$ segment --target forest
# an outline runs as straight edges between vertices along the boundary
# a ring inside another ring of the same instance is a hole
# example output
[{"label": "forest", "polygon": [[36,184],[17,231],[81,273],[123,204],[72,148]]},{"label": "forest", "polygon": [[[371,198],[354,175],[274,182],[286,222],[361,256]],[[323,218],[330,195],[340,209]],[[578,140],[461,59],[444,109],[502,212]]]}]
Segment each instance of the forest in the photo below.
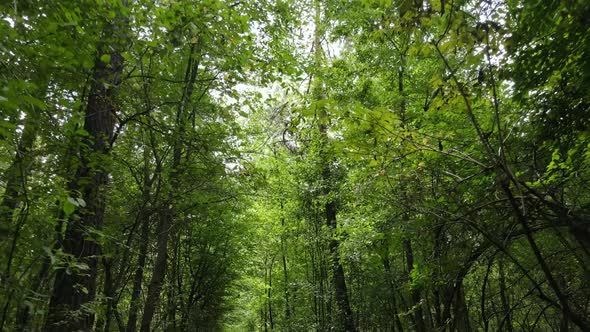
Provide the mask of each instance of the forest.
[{"label": "forest", "polygon": [[347,332],[590,331],[590,2],[584,0],[0,0],[0,331],[170,331],[342,331]]}]

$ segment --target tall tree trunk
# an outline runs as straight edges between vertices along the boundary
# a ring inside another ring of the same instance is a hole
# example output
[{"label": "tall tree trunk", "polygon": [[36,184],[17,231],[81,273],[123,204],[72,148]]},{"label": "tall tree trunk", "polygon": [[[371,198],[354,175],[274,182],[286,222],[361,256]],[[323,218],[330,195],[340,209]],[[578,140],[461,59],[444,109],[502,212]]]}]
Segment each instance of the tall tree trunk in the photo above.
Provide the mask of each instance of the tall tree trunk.
[{"label": "tall tree trunk", "polygon": [[[388,251],[383,259],[383,263],[386,274],[386,279],[391,291],[391,300],[392,310],[391,314],[393,319],[392,328],[393,331],[403,332],[403,327],[400,319],[398,313],[398,308],[396,298],[396,293],[397,293],[394,281],[392,275],[391,267],[391,263],[389,257],[389,253]],[[390,244],[386,244],[387,246]]]},{"label": "tall tree trunk", "polygon": [[156,232],[157,236],[157,250],[153,273],[149,284],[140,331],[145,332],[150,332],[150,328],[154,313],[160,299],[160,295],[165,277],[167,268],[168,252],[168,244],[171,232],[174,225],[176,196],[174,193],[178,188],[179,180],[179,176],[182,171],[181,166],[182,153],[184,148],[184,137],[186,116],[185,112],[190,102],[194,89],[194,85],[198,71],[199,63],[194,57],[195,46],[192,43],[189,53],[189,58],[185,74],[185,81],[187,83],[183,92],[182,99],[176,115],[176,123],[177,129],[173,143],[173,157],[169,179],[169,187],[167,201],[160,210],[159,219]]},{"label": "tall tree trunk", "polygon": [[[325,213],[325,221],[330,239],[328,245],[336,306],[336,316],[339,323],[345,331],[356,331],[353,314],[349,302],[344,270],[339,257],[339,241],[335,236],[337,229],[337,205],[334,199],[330,198],[324,205]],[[333,157],[330,156],[328,137],[327,133],[328,129],[329,117],[325,109],[321,108],[319,111],[319,124],[318,128],[322,149],[321,153],[322,181],[325,187],[323,194],[327,197],[332,196],[332,167]],[[314,39],[314,52],[316,71],[319,72],[323,55],[321,44],[322,33],[321,22],[321,15],[320,0],[314,1],[315,11],[314,22],[315,26]],[[325,98],[321,78],[316,74],[314,85],[314,100],[319,101]]]},{"label": "tall tree trunk", "polygon": [[[332,259],[332,266],[333,280],[335,292],[335,297],[337,308],[337,317],[342,324],[345,331],[356,331],[354,323],[352,311],[349,302],[343,267],[339,259],[339,241],[334,238],[330,239],[329,247],[330,255]],[[330,202],[326,204],[326,217],[328,229],[333,230],[329,234],[333,234],[337,227],[336,220],[336,207],[334,202]]]},{"label": "tall tree trunk", "polygon": [[[411,286],[410,293],[411,299],[413,307],[413,313],[415,328],[417,332],[425,332],[426,328],[423,317],[421,298],[418,290]],[[412,247],[410,239],[404,239],[402,243],[406,257],[406,265],[408,273],[408,278],[411,283],[411,274],[414,268],[414,256]]]},{"label": "tall tree trunk", "polygon": [[[151,173],[151,154],[146,143],[144,143],[143,160],[142,198],[138,213],[137,218],[141,226],[141,231],[139,241],[139,249],[137,261],[137,266],[134,273],[132,290],[127,323],[125,330],[127,332],[135,332],[137,328],[138,313],[140,306],[140,295],[141,295],[145,269],[148,253],[150,237],[150,222],[153,212],[148,209],[152,200],[152,187],[154,183],[161,175],[161,171],[162,164],[156,152],[156,141],[153,132],[149,131],[147,136],[149,136],[149,146],[152,150],[156,162],[155,169]],[[144,90],[146,94],[146,100],[149,100],[148,95],[148,85],[144,84]]]},{"label": "tall tree trunk", "polygon": [[[314,248],[310,248],[311,275],[311,283],[315,289],[312,293],[313,298],[313,302],[314,314],[317,326],[321,326],[320,303],[320,299],[317,293],[316,289],[318,286],[318,275],[316,267],[316,261],[314,252]],[[306,273],[309,275],[308,269],[309,271],[309,267],[306,263]],[[308,281],[309,277],[308,275]]]},{"label": "tall tree trunk", "polygon": [[116,301],[115,297],[116,293],[115,284],[113,279],[112,266],[112,259],[103,257],[104,275],[104,295],[106,299],[106,310],[104,320],[104,332],[110,331],[113,317],[116,309]]},{"label": "tall tree trunk", "polygon": [[[96,283],[100,245],[94,238],[93,230],[102,228],[109,171],[105,166],[113,138],[114,124],[114,114],[117,110],[114,98],[116,88],[120,83],[124,60],[120,52],[120,45],[101,45],[96,59],[92,84],[85,112],[84,129],[89,135],[85,142],[88,148],[82,148],[80,162],[75,178],[69,186],[78,189],[69,193],[75,198],[78,192],[85,205],[69,218],[66,233],[62,244],[63,252],[78,260],[76,265],[71,265],[69,269],[62,268],[57,270],[47,318],[44,331],[88,331],[92,329],[95,315],[85,306],[94,300],[96,292]],[[112,25],[107,27],[104,34],[121,36],[125,27]],[[103,55],[110,55],[109,64],[102,61]]]},{"label": "tall tree trunk", "polygon": [[[291,315],[290,305],[289,298],[289,282],[287,264],[286,256],[285,239],[283,234],[281,237],[281,257],[283,273],[284,287],[285,309],[285,319],[287,327],[287,330],[290,330],[290,326],[289,322]],[[284,232],[285,226],[285,221],[282,217],[281,222]],[[281,210],[283,205],[281,204]]]},{"label": "tall tree trunk", "polygon": [[289,295],[289,286],[288,271],[287,267],[286,256],[283,251],[282,255],[281,255],[283,271],[285,290],[284,289],[285,307],[285,319],[288,324],[291,314],[290,310]]},{"label": "tall tree trunk", "polygon": [[172,227],[173,234],[170,235],[173,239],[170,245],[173,249],[173,256],[170,258],[173,263],[169,278],[170,278],[170,286],[168,289],[167,302],[167,314],[166,312],[167,331],[177,331],[177,320],[176,315],[178,307],[178,297],[182,292],[181,254],[180,253],[180,232],[176,231],[178,227]]},{"label": "tall tree trunk", "polygon": [[455,296],[455,300],[453,304],[454,312],[454,317],[453,324],[456,332],[467,332],[471,331],[470,323],[469,318],[469,314],[465,299],[465,294],[463,285],[461,280],[461,284],[456,287]]},{"label": "tall tree trunk", "polygon": [[511,314],[510,303],[506,291],[507,287],[506,286],[506,282],[503,256],[498,259],[500,295],[503,315],[499,329],[504,329],[502,324],[506,324],[506,331],[511,332],[513,331],[513,327]]},{"label": "tall tree trunk", "polygon": [[142,289],[142,286],[148,250],[149,236],[149,216],[147,216],[143,208],[140,212],[141,228],[140,245],[139,249],[137,267],[134,274],[133,286],[130,303],[128,318],[126,329],[127,332],[135,332],[136,330],[137,321],[140,297]]},{"label": "tall tree trunk", "polygon": [[272,273],[274,262],[274,256],[271,260],[270,265],[268,271],[268,287],[267,292],[268,312],[270,327],[270,331],[274,330],[274,320],[272,308]]},{"label": "tall tree trunk", "polygon": [[489,331],[489,319],[487,315],[486,303],[487,297],[487,287],[491,270],[493,266],[494,262],[494,256],[489,259],[488,263],[482,284],[481,292],[480,297],[480,309],[483,328],[485,332]]},{"label": "tall tree trunk", "polygon": [[260,308],[260,311],[263,322],[264,330],[266,332],[268,332],[268,323],[267,312],[264,308]]},{"label": "tall tree trunk", "polygon": [[[168,253],[168,241],[170,229],[172,225],[174,213],[170,201],[159,215],[159,220],[156,231],[157,237],[157,247],[156,258],[152,275],[148,288],[142,319],[140,331],[145,332],[150,332],[151,323],[157,306],[159,302],[167,267]],[[174,161],[181,159],[176,157],[177,153],[175,152]],[[169,197],[173,195],[170,193]]]}]

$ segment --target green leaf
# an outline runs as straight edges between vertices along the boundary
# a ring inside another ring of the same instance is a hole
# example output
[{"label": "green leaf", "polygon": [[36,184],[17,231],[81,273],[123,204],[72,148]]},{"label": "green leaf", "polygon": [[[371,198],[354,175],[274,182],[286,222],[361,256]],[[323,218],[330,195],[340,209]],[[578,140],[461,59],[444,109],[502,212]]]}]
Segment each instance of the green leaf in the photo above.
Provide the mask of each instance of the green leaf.
[{"label": "green leaf", "polygon": [[76,207],[76,205],[74,199],[70,197],[69,196],[65,202],[64,200],[63,208],[62,208],[66,216],[70,216],[75,211]]},{"label": "green leaf", "polygon": [[85,130],[82,128],[79,129],[74,132],[76,133],[74,134],[85,137],[89,136],[89,133]]},{"label": "green leaf", "polygon": [[103,54],[100,58],[100,59],[102,62],[107,64],[110,63],[111,59],[111,56],[108,54]]},{"label": "green leaf", "polygon": [[33,96],[25,95],[26,96],[22,96],[22,100],[27,102],[36,107],[39,109],[47,109],[47,107],[45,103],[41,100],[34,97]]},{"label": "green leaf", "polygon": [[94,63],[89,59],[84,59],[82,64],[85,69],[92,69],[94,67]]},{"label": "green leaf", "polygon": [[86,207],[86,202],[81,198],[76,198],[77,206],[80,207]]}]

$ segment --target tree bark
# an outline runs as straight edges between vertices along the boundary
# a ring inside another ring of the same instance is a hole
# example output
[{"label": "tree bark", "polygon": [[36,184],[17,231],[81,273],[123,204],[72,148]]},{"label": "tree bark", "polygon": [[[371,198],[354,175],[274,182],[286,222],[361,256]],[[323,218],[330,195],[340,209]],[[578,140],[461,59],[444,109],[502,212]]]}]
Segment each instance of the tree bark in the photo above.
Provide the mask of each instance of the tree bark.
[{"label": "tree bark", "polygon": [[389,257],[389,253],[386,253],[387,256],[383,258],[383,263],[386,274],[386,279],[391,291],[391,300],[392,310],[391,314],[393,319],[392,328],[393,332],[397,331],[399,332],[403,332],[403,327],[400,319],[398,314],[398,310],[396,298],[396,289],[394,281],[392,278],[391,263]]},{"label": "tree bark", "polygon": [[[339,323],[345,331],[356,331],[353,314],[349,302],[345,278],[344,270],[339,257],[339,240],[335,237],[337,229],[337,205],[333,198],[324,204],[326,226],[328,229],[330,238],[328,242],[336,307],[336,316]],[[327,148],[329,139],[327,134],[329,117],[325,109],[319,109],[319,124],[318,128],[322,149],[321,153],[322,181],[325,187],[323,194],[328,198],[332,193],[331,182],[333,181],[331,168],[332,158]],[[320,2],[316,0],[314,4],[315,8],[314,25],[315,23],[314,42],[314,52],[316,71],[319,71],[323,54],[321,46],[322,31],[321,26],[321,13]],[[325,98],[324,93],[321,86],[322,82],[316,74],[316,80],[314,90],[314,99],[318,101]]]},{"label": "tree bark", "polygon": [[104,294],[106,301],[106,307],[104,328],[104,332],[108,332],[111,330],[111,326],[113,317],[116,310],[116,300],[115,296],[116,291],[114,282],[113,278],[112,267],[112,260],[109,258],[103,258],[104,274]]},{"label": "tree bark", "polygon": [[[281,234],[281,257],[283,272],[284,287],[285,309],[285,319],[287,327],[287,330],[290,330],[290,326],[289,322],[291,314],[290,308],[289,295],[289,283],[287,263],[286,254],[285,241],[286,243],[284,234]],[[282,231],[285,232],[285,219],[283,216],[281,220]],[[281,200],[280,207],[283,213],[283,204]]]},{"label": "tree bark", "polygon": [[[344,271],[339,259],[339,241],[334,238],[330,239],[329,247],[330,255],[332,259],[332,265],[333,281],[335,292],[335,297],[337,308],[337,317],[342,324],[345,331],[356,331],[354,323],[352,311],[350,307]],[[335,231],[337,226],[336,213],[336,207],[334,202],[330,202],[326,204],[326,217],[328,229]],[[334,234],[334,232],[330,232],[330,234]]]},{"label": "tree bark", "polygon": [[461,280],[461,284],[456,288],[455,295],[455,300],[453,304],[454,312],[454,321],[453,319],[454,330],[458,332],[467,332],[471,331],[470,323],[469,318],[469,314],[465,299],[465,294],[463,285]]},{"label": "tree bark", "polygon": [[500,294],[502,306],[502,311],[504,315],[502,318],[502,324],[498,327],[502,330],[504,322],[506,325],[506,331],[510,332],[514,331],[513,330],[510,305],[508,297],[506,291],[506,282],[505,277],[504,262],[501,256],[498,261],[500,290]]},{"label": "tree bark", "polygon": [[169,179],[170,188],[169,186],[167,201],[161,209],[156,232],[157,236],[157,254],[151,279],[149,284],[140,331],[145,332],[150,332],[150,328],[154,313],[160,299],[160,295],[165,277],[167,268],[168,252],[168,244],[172,228],[174,227],[175,209],[174,205],[176,200],[176,196],[174,191],[178,189],[179,180],[179,176],[181,172],[181,162],[184,145],[183,138],[185,130],[185,122],[186,116],[185,112],[190,102],[194,89],[194,85],[198,71],[199,64],[194,57],[195,45],[191,45],[188,62],[185,74],[185,82],[187,82],[176,116],[176,124],[177,128],[176,135],[173,142],[173,157]]},{"label": "tree bark", "polygon": [[[114,124],[114,115],[117,109],[114,99],[116,88],[120,83],[124,60],[117,45],[101,45],[95,64],[92,84],[85,112],[84,130],[90,135],[85,140],[85,147],[80,148],[80,163],[73,182],[68,186],[76,189],[69,194],[75,198],[79,192],[86,206],[78,209],[69,219],[65,236],[62,244],[63,252],[76,260],[76,264],[70,263],[70,269],[61,268],[57,270],[44,331],[91,331],[94,321],[94,313],[86,306],[95,299],[98,262],[100,246],[91,232],[102,228],[109,172],[105,166],[113,138]],[[111,25],[105,30],[106,34],[121,34],[124,28]],[[109,55],[111,60],[107,64],[101,60],[102,55]]]},{"label": "tree bark", "polygon": [[130,305],[126,330],[128,332],[135,332],[136,330],[140,296],[141,295],[144,272],[148,252],[149,234],[149,217],[145,215],[144,209],[142,210],[139,217],[142,223],[141,228],[140,244],[137,267],[134,274],[133,284],[133,288],[131,296]]},{"label": "tree bark", "polygon": [[[426,329],[423,317],[422,308],[421,298],[418,290],[412,287],[410,289],[410,294],[413,307],[413,313],[415,328],[417,332],[425,332]],[[408,280],[412,281],[411,278],[411,274],[414,268],[414,257],[411,242],[409,239],[404,239],[402,243],[404,248],[404,251],[406,255],[406,265],[408,273]]]},{"label": "tree bark", "polygon": [[[150,233],[150,221],[153,214],[153,210],[147,210],[152,200],[152,187],[154,183],[161,175],[161,168],[162,164],[156,151],[157,146],[153,132],[148,131],[145,136],[150,136],[143,141],[149,141],[149,150],[147,143],[144,143],[143,152],[143,162],[142,195],[141,204],[137,215],[137,219],[140,223],[141,227],[141,232],[139,240],[139,249],[137,261],[137,266],[134,273],[132,290],[129,309],[127,324],[125,328],[125,332],[135,332],[137,328],[138,313],[140,306],[140,297],[142,290],[145,269],[149,249]],[[147,110],[151,110],[148,93],[149,89],[149,84],[144,82],[144,86],[145,98],[147,102]],[[155,169],[151,172],[151,159],[150,148],[153,152],[153,156],[156,162]]]},{"label": "tree bark", "polygon": [[274,320],[272,308],[272,273],[274,262],[274,256],[271,260],[270,265],[268,271],[268,287],[267,292],[268,312],[270,327],[270,331],[274,330]]},{"label": "tree bark", "polygon": [[172,207],[165,207],[163,212],[160,215],[158,225],[156,230],[157,238],[157,248],[156,259],[154,264],[154,268],[148,289],[142,319],[140,331],[145,332],[150,332],[151,323],[157,306],[159,302],[167,267],[168,253],[168,242],[170,229],[172,225],[174,213]]},{"label": "tree bark", "polygon": [[[513,212],[524,232],[528,243],[547,280],[549,285],[558,299],[564,317],[571,321],[584,331],[590,331],[590,322],[587,317],[584,316],[573,310],[568,299],[568,295],[564,293],[557,282],[538,245],[537,244],[530,226],[530,222],[528,216],[521,209],[509,186],[509,182],[500,180],[500,185],[507,197],[512,207]],[[505,169],[503,170],[498,170],[499,178],[502,174],[499,172],[504,172],[508,176],[510,172]],[[507,165],[501,165],[505,167]]]}]

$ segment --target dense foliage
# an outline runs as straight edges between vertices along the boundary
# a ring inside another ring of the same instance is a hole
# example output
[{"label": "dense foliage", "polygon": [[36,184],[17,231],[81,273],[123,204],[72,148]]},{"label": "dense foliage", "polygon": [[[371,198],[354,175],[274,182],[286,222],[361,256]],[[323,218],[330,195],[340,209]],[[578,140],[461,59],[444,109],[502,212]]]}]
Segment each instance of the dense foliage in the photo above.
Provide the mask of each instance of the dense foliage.
[{"label": "dense foliage", "polygon": [[546,331],[590,331],[590,5],[587,1],[531,0],[244,0],[230,1],[208,0],[14,0],[0,3],[0,311],[0,331]]}]

